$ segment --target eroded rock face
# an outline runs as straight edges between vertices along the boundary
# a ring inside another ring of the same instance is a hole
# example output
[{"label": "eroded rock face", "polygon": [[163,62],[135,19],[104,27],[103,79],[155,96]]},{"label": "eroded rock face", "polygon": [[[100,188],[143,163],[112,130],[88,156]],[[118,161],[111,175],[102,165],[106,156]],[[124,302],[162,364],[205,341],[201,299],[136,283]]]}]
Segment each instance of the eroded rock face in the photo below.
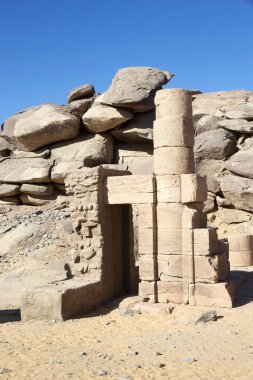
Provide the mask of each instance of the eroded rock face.
[{"label": "eroded rock face", "polygon": [[244,178],[237,176],[231,175],[227,175],[221,178],[221,190],[224,195],[225,199],[229,201],[231,205],[232,205],[236,208],[243,210],[249,211],[253,212],[253,180]]},{"label": "eroded rock face", "polygon": [[126,68],[123,68],[118,71],[112,81],[111,85],[104,95],[103,100],[103,104],[112,105],[118,107],[130,109],[134,112],[145,112],[154,109],[154,98],[156,90],[160,89],[165,84],[173,77],[173,74],[168,72],[149,67],[130,67]]},{"label": "eroded rock face", "polygon": [[125,122],[129,120],[133,117],[132,113],[127,110],[122,109],[108,106],[100,104],[95,102],[91,108],[84,114],[82,118],[85,127],[89,132],[96,133],[100,133],[112,129]]},{"label": "eroded rock face", "polygon": [[244,177],[253,179],[253,153],[252,149],[249,151],[240,151],[233,155],[226,163],[226,168],[231,172],[237,175]]},{"label": "eroded rock face", "polygon": [[77,117],[70,113],[67,107],[50,104],[44,104],[40,106],[31,108],[13,116],[6,120],[3,126],[4,130],[4,134],[13,139],[15,145],[22,150],[33,151],[48,144],[58,141],[67,140],[76,137],[79,132],[79,120]]},{"label": "eroded rock face", "polygon": [[236,146],[236,137],[231,133],[225,130],[221,129],[219,130],[214,130],[202,133],[195,137],[195,143],[194,147],[195,155],[196,156],[202,159],[210,159],[210,158],[218,160],[222,160],[230,156],[235,152]]},{"label": "eroded rock face", "polygon": [[148,143],[152,144],[153,140],[153,123],[155,119],[155,111],[148,111],[150,112],[140,113],[135,115],[134,118],[123,125],[111,131],[111,134],[118,140],[123,142],[136,144],[140,143]]},{"label": "eroded rock face", "polygon": [[31,159],[27,158],[7,158],[0,162],[0,182],[15,183],[33,183],[50,182],[50,169],[52,165],[52,161],[39,158],[35,158]]},{"label": "eroded rock face", "polygon": [[95,166],[100,164],[111,163],[113,158],[113,144],[112,137],[108,134],[98,134],[94,135],[87,133],[82,133],[76,139],[70,140],[67,144],[63,142],[51,145],[51,158],[55,160],[55,162],[66,161],[79,161],[83,163],[83,166]]},{"label": "eroded rock face", "polygon": [[76,117],[81,118],[88,110],[91,106],[94,101],[94,98],[89,98],[85,99],[82,99],[73,101],[68,104],[68,106],[67,106],[71,114],[75,115]]},{"label": "eroded rock face", "polygon": [[95,94],[95,90],[92,84],[84,84],[75,88],[69,92],[67,97],[68,99],[69,104],[70,102],[82,99],[91,97]]}]

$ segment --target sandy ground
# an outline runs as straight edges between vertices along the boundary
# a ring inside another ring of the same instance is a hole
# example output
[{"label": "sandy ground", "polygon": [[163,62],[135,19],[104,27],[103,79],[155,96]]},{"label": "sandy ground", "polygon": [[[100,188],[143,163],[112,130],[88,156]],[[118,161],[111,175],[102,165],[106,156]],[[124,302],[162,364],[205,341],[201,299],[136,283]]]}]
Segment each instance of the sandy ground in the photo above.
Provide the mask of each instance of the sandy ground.
[{"label": "sandy ground", "polygon": [[57,323],[53,321],[49,322],[31,322],[23,323],[19,321],[9,322],[11,318],[2,316],[0,326],[0,379],[37,379],[53,380],[68,379],[99,379],[103,378],[120,380],[129,379],[185,379],[190,380],[219,379],[253,379],[253,303],[250,302],[230,310],[217,309],[219,320],[201,324],[195,324],[196,317],[201,314],[201,310],[187,306],[177,306],[171,315],[140,314],[131,316],[120,316],[117,309],[103,308],[85,318]]}]

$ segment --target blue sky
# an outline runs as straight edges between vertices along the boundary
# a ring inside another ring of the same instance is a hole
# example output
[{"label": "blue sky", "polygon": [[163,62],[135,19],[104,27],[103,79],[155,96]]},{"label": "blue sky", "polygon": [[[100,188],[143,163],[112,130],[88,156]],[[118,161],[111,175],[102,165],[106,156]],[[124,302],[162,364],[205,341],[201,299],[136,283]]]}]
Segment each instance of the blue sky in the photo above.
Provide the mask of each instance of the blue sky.
[{"label": "blue sky", "polygon": [[223,90],[242,89],[253,90],[253,0],[99,0],[0,0],[0,23],[1,27],[0,40],[0,123],[9,116],[25,108],[47,102],[62,104],[66,103],[66,96],[69,90],[82,83],[92,83],[98,92],[104,91],[109,85],[114,74],[119,68],[129,66],[149,66],[171,71],[176,75],[168,86],[202,90],[206,92]]}]

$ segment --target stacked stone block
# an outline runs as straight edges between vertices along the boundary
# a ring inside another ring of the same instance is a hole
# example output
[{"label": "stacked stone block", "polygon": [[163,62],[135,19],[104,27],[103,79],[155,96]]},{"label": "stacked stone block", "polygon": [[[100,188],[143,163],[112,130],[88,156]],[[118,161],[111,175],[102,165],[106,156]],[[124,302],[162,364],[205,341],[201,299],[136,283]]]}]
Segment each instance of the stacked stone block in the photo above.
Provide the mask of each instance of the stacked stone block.
[{"label": "stacked stone block", "polygon": [[[215,230],[207,227],[206,215],[202,212],[203,204],[207,197],[206,179],[195,174],[193,150],[194,140],[194,133],[192,121],[191,97],[188,91],[180,89],[158,90],[155,100],[156,106],[156,119],[154,123],[154,171],[156,176],[157,192],[157,272],[155,289],[157,289],[156,299],[160,302],[165,302],[169,301],[196,304],[206,303],[204,299],[199,297],[197,303],[195,295],[195,284],[213,284],[226,279],[229,275],[228,249],[226,244],[219,241]],[[232,300],[229,293],[225,304]],[[197,290],[202,289],[200,285]]]}]

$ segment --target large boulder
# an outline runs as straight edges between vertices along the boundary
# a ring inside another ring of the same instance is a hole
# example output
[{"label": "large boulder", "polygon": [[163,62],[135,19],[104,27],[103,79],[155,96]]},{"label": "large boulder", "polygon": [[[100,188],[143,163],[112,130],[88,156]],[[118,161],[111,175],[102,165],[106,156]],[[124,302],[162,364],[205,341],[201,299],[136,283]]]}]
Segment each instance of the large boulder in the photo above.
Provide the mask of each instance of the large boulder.
[{"label": "large boulder", "polygon": [[225,114],[225,118],[226,117],[230,119],[242,119],[249,120],[247,121],[253,120],[253,97],[251,101],[243,104],[239,104],[238,106],[234,106],[233,108],[228,110]]},{"label": "large boulder", "polygon": [[68,100],[69,103],[73,101],[91,97],[95,94],[95,90],[92,84],[84,84],[75,88],[69,92],[67,96]]},{"label": "large boulder", "polygon": [[70,103],[67,105],[69,112],[79,118],[81,118],[88,110],[91,106],[94,101],[94,98],[89,98],[85,99],[82,99],[73,101]]},{"label": "large boulder", "polygon": [[221,129],[217,130],[210,130],[212,131],[202,133],[195,138],[195,143],[194,148],[195,156],[204,159],[208,159],[213,158],[211,159],[221,160],[226,158],[230,156],[235,152],[236,146],[236,139],[234,135],[228,131]]},{"label": "large boulder", "polygon": [[171,73],[150,67],[129,67],[127,68],[123,68],[118,71],[114,77],[111,85],[105,93],[103,99],[104,104],[111,105],[118,107],[123,107],[131,110],[134,112],[144,112],[152,109],[155,107],[154,102],[155,93],[174,76]]},{"label": "large boulder", "polygon": [[211,115],[205,115],[200,118],[201,119],[194,120],[196,119],[193,119],[194,123],[195,135],[199,135],[200,134],[208,131],[220,129],[221,128],[218,123],[221,119],[222,118]]},{"label": "large boulder", "polygon": [[83,166],[83,162],[81,161],[64,161],[56,163],[52,169],[51,174],[51,180],[57,184],[64,184],[64,181],[67,175],[72,171],[74,171],[82,168]]},{"label": "large boulder", "polygon": [[153,143],[153,123],[155,119],[155,111],[151,110],[153,111],[136,114],[133,119],[127,122],[123,125],[111,131],[111,134],[118,140],[123,142],[136,144],[141,143]]},{"label": "large boulder", "polygon": [[224,128],[233,132],[236,132],[244,134],[252,134],[253,132],[253,122],[248,121],[244,119],[225,119],[220,121],[219,120],[218,125],[223,128]]},{"label": "large boulder", "polygon": [[53,185],[51,184],[29,184],[25,183],[27,184],[23,184],[20,189],[20,192],[26,194],[38,196],[50,196],[53,194],[54,190]]},{"label": "large boulder", "polygon": [[0,164],[0,182],[19,183],[33,183],[50,182],[50,169],[52,165],[52,161],[39,158],[35,158],[31,159],[27,158],[5,158]]},{"label": "large boulder", "polygon": [[225,165],[227,169],[231,172],[240,176],[253,179],[253,151],[251,148],[250,150],[240,151],[235,154],[227,161]]},{"label": "large boulder", "polygon": [[204,115],[212,115],[216,117],[222,117],[224,116],[228,117],[226,113],[232,109],[236,109],[238,106],[242,106],[246,104],[249,96],[252,95],[252,92],[246,91],[242,91],[225,91],[208,93],[196,95],[195,99],[193,102],[193,115],[195,119],[200,117]]},{"label": "large boulder", "polygon": [[5,183],[7,184],[1,183],[0,184],[0,196],[2,197],[6,197],[17,195],[20,193],[20,186],[15,184],[11,184]]},{"label": "large boulder", "polygon": [[248,179],[233,175],[228,175],[221,177],[220,182],[221,186],[221,190],[226,200],[232,205],[236,208],[248,211],[253,212],[253,179]]},{"label": "large boulder", "polygon": [[5,135],[12,139],[16,146],[22,150],[32,151],[51,143],[58,141],[67,140],[76,137],[79,132],[80,121],[77,117],[70,113],[66,106],[60,106],[52,104],[44,104],[40,106],[31,108],[15,115],[6,120],[3,126]]},{"label": "large boulder", "polygon": [[91,108],[83,115],[82,119],[85,127],[89,132],[96,133],[100,133],[114,128],[133,118],[133,114],[128,110],[107,106],[95,101]]},{"label": "large boulder", "polygon": [[90,166],[90,167],[112,162],[113,156],[113,141],[112,137],[108,134],[97,134],[95,135],[87,133],[82,133],[76,138],[72,140],[68,141],[68,143],[64,142],[58,143],[51,145],[51,157],[57,163],[61,161],[79,161],[83,163],[83,166]]}]

